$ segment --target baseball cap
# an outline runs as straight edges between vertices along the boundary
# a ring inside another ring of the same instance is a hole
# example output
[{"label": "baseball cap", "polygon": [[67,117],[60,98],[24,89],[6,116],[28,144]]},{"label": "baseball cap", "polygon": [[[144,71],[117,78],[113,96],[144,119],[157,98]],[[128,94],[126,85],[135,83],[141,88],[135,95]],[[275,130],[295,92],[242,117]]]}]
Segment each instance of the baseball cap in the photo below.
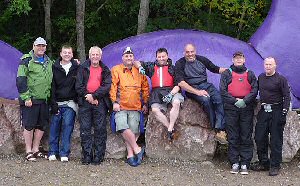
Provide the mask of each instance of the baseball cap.
[{"label": "baseball cap", "polygon": [[123,55],[126,54],[133,54],[133,52],[130,47],[126,47],[124,51],[123,50]]},{"label": "baseball cap", "polygon": [[45,38],[39,37],[34,41],[34,45],[47,45],[46,40],[44,39]]},{"label": "baseball cap", "polygon": [[241,56],[244,57],[244,54],[240,51],[238,51],[233,54],[233,58],[237,56]]}]

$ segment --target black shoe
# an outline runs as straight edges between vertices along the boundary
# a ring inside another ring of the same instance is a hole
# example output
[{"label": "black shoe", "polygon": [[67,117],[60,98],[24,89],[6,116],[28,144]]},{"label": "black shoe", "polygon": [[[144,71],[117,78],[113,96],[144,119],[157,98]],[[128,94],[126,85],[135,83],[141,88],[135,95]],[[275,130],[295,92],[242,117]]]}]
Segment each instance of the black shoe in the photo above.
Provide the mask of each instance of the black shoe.
[{"label": "black shoe", "polygon": [[271,167],[269,172],[269,176],[277,176],[279,173],[280,168],[276,167]]},{"label": "black shoe", "polygon": [[173,131],[168,131],[167,134],[167,138],[169,142],[172,142],[173,140]]},{"label": "black shoe", "polygon": [[95,157],[92,162],[92,165],[99,165],[103,162],[104,158],[96,157]]},{"label": "black shoe", "polygon": [[91,157],[89,156],[84,156],[81,161],[82,161],[82,165],[89,165],[91,162]]},{"label": "black shoe", "polygon": [[271,168],[267,165],[263,165],[259,163],[255,163],[250,165],[250,169],[254,171],[267,171]]}]

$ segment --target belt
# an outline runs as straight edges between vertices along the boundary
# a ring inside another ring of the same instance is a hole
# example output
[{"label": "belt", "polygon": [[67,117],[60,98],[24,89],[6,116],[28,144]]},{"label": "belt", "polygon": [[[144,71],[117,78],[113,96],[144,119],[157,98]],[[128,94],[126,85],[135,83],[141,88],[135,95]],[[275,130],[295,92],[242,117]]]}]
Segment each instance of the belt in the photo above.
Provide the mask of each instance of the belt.
[{"label": "belt", "polygon": [[283,107],[281,103],[276,103],[272,104],[262,103],[261,106],[261,108],[265,110],[265,112],[272,112],[274,110],[279,110],[277,109],[281,110]]}]

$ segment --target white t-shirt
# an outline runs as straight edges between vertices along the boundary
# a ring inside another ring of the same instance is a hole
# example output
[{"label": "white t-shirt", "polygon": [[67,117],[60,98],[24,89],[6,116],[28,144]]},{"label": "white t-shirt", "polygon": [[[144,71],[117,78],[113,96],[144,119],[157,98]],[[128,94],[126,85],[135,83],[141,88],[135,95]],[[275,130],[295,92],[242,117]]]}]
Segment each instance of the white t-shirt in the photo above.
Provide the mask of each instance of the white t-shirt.
[{"label": "white t-shirt", "polygon": [[72,65],[72,64],[70,61],[68,64],[64,64],[60,63],[60,64],[65,71],[67,76],[67,73],[68,75],[69,70]]}]

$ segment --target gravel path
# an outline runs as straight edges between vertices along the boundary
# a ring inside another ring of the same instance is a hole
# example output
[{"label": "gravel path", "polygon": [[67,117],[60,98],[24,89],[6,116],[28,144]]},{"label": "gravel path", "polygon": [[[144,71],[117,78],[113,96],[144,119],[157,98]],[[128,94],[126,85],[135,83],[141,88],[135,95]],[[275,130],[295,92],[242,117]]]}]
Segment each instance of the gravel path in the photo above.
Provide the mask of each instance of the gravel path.
[{"label": "gravel path", "polygon": [[233,175],[229,173],[229,164],[221,158],[215,159],[211,162],[186,162],[171,160],[155,160],[146,158],[142,165],[135,168],[131,167],[120,160],[105,160],[101,165],[97,166],[90,165],[86,166],[81,165],[79,159],[72,159],[67,163],[62,163],[58,161],[52,162],[45,160],[40,160],[36,162],[27,162],[20,156],[8,156],[0,155],[0,185],[180,185],[227,185],[231,185],[235,186],[240,185],[291,185],[300,186],[300,170],[297,166],[298,160],[295,160],[289,163],[283,164],[280,175],[276,177],[269,177],[266,172],[251,172],[246,177],[239,174]]}]

